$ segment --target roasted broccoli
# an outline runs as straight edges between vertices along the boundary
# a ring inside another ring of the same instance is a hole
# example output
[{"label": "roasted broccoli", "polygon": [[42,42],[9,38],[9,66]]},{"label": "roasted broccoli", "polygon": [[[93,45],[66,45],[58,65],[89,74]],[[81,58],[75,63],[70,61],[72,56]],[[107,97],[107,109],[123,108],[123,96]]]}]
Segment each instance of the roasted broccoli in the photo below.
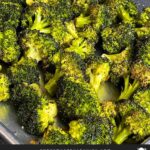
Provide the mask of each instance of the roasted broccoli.
[{"label": "roasted broccoli", "polygon": [[9,79],[7,75],[3,73],[0,73],[0,102],[3,101],[7,101],[10,97],[10,83]]},{"label": "roasted broccoli", "polygon": [[133,29],[132,25],[128,24],[119,24],[118,26],[114,27],[108,27],[103,30],[101,34],[102,34],[103,45],[103,49],[110,54],[113,54],[121,52],[121,51],[127,47],[133,46],[131,45],[133,44],[135,40],[135,36],[134,27]]},{"label": "roasted broccoli", "polygon": [[17,35],[16,30],[14,27],[8,25],[4,26],[4,27],[0,29],[0,60],[4,61],[5,63],[9,63],[18,61],[18,59],[20,56],[20,46],[18,44],[18,39]]},{"label": "roasted broccoli", "polygon": [[79,144],[111,144],[112,142],[112,137],[114,130],[113,132],[113,127],[110,123],[106,118],[93,118],[87,117],[89,118],[84,117],[84,119],[74,120],[69,123],[69,132],[72,138],[75,139],[76,143]]},{"label": "roasted broccoli", "polygon": [[65,131],[59,127],[55,126],[49,126],[46,132],[45,132],[43,137],[41,141],[41,144],[53,144],[51,145],[56,144],[68,144],[66,145],[70,144],[74,144],[75,143],[73,139],[69,134],[69,133]]},{"label": "roasted broccoli", "polygon": [[124,118],[118,129],[118,133],[117,134],[114,138],[114,142],[118,144],[122,144],[130,135],[137,135],[135,136],[139,139],[143,139],[150,134],[150,115],[146,113],[142,109],[140,110],[141,109],[134,111],[129,112],[131,113],[129,114],[125,117]]},{"label": "roasted broccoli", "polygon": [[48,126],[49,124],[53,124],[55,120],[55,118],[57,114],[57,106],[54,100],[52,100],[44,94],[43,95],[43,91],[40,89],[39,85],[34,83],[29,85],[25,83],[23,83],[15,86],[17,87],[13,89],[13,97],[12,104],[18,106],[17,109],[17,117],[19,122],[21,126],[23,126],[26,132],[33,135],[41,135],[45,130]]}]

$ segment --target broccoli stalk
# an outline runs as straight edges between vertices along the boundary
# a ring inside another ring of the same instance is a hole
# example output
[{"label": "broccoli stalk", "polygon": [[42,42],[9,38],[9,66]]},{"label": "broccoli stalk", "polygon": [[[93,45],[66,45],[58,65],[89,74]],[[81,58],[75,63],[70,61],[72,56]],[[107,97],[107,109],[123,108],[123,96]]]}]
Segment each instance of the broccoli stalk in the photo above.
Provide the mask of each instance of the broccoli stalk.
[{"label": "broccoli stalk", "polygon": [[128,75],[124,77],[124,88],[119,97],[118,100],[127,99],[129,99],[132,95],[140,86],[140,85],[139,81],[135,80],[134,81],[131,85],[129,79],[129,75]]},{"label": "broccoli stalk", "polygon": [[87,25],[89,25],[92,21],[90,17],[91,16],[84,16],[82,13],[80,16],[75,19],[75,24],[77,28],[82,28]]},{"label": "broccoli stalk", "polygon": [[62,77],[64,73],[59,70],[61,69],[56,69],[54,76],[45,84],[45,88],[50,95],[50,96],[54,96],[55,92],[56,92],[57,84],[58,80]]},{"label": "broccoli stalk", "polygon": [[35,14],[35,19],[33,24],[31,28],[31,30],[38,30],[42,33],[50,33],[51,32],[50,27],[48,27],[50,23],[46,20],[48,19],[42,19],[42,14],[41,16],[42,11],[41,13],[40,11]]}]

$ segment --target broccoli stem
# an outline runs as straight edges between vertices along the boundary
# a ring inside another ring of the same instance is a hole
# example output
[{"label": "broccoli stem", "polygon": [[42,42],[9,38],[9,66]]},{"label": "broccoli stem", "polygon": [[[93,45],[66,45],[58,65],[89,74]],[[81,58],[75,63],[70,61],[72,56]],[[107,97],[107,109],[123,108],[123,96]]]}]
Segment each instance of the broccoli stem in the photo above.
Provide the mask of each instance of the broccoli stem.
[{"label": "broccoli stem", "polygon": [[116,134],[118,135],[112,140],[117,144],[121,144],[127,139],[130,134],[131,136],[131,132],[127,129],[129,128],[124,128],[118,133],[120,134]]},{"label": "broccoli stem", "polygon": [[42,18],[41,13],[37,13],[35,16],[35,19],[33,24],[31,28],[31,30],[38,30],[43,33],[50,33],[51,32],[49,27],[48,29],[47,26],[49,26],[49,21],[48,23],[46,19],[41,20],[43,19]]},{"label": "broccoli stem", "polygon": [[140,28],[135,28],[135,32],[137,33],[138,37],[142,37],[150,34],[150,28],[148,27],[142,27]]},{"label": "broccoli stem", "polygon": [[77,17],[75,21],[76,27],[81,28],[82,28],[86,25],[89,25],[91,22],[90,16],[84,17],[82,13],[79,17]]},{"label": "broccoli stem", "polygon": [[119,100],[125,99],[129,99],[130,97],[134,92],[137,88],[139,88],[140,85],[139,82],[140,81],[134,80],[133,84],[130,84],[129,81],[129,76],[125,76],[127,77],[124,77],[124,89],[121,93],[121,94],[118,99]]},{"label": "broccoli stem", "polygon": [[133,20],[130,16],[128,12],[122,7],[124,6],[120,6],[118,9],[119,15],[120,13],[120,17],[126,24],[126,22],[129,23],[133,22]]},{"label": "broccoli stem", "polygon": [[45,84],[45,88],[50,95],[50,96],[54,96],[57,86],[57,82],[60,78],[61,76],[62,78],[63,74],[60,70],[61,69],[56,69],[56,71],[53,77],[54,78],[52,78]]}]

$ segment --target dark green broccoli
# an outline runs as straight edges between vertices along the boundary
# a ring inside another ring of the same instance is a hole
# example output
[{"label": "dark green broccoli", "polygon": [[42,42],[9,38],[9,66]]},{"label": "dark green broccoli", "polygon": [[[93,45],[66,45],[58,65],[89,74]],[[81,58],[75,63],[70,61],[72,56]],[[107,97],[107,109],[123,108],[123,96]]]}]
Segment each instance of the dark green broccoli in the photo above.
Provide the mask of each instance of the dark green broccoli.
[{"label": "dark green broccoli", "polygon": [[14,28],[18,27],[22,11],[22,7],[18,0],[14,1],[16,0],[13,1],[7,0],[1,0],[0,5],[0,12],[1,10],[0,17],[0,28],[2,28],[9,25],[9,26],[13,26]]},{"label": "dark green broccoli", "polygon": [[142,139],[141,140],[150,135],[150,114],[147,114],[146,112],[141,109],[135,111],[131,111],[126,117],[124,117],[118,129],[118,133],[116,135],[113,139],[114,142],[118,144],[122,144],[130,135],[135,135],[138,139]]},{"label": "dark green broccoli", "polygon": [[14,27],[10,26],[6,25],[8,26],[3,27],[5,28],[0,29],[0,59],[6,63],[14,62],[17,61],[20,56],[20,47],[17,42],[18,41],[17,32],[16,34],[16,29]]},{"label": "dark green broccoli", "polygon": [[89,57],[95,53],[95,49],[93,44],[89,41],[81,37],[80,38],[74,39],[71,44],[70,47],[65,48],[64,51],[69,52],[74,52],[78,54],[82,59],[88,58]]},{"label": "dark green broccoli", "polygon": [[73,0],[72,4],[73,6],[74,13],[78,15],[82,13],[84,13],[84,14],[88,12],[90,6],[94,4],[98,4],[100,2],[97,0]]},{"label": "dark green broccoli", "polygon": [[30,84],[33,83],[40,83],[41,77],[42,77],[39,69],[38,66],[37,62],[34,60],[23,57],[22,56],[21,60],[20,60],[16,63],[9,67],[8,72],[9,73],[7,73],[11,81],[11,84],[19,84],[23,82]]},{"label": "dark green broccoli", "polygon": [[[13,89],[13,99],[12,104],[17,106],[18,104],[17,111],[17,115],[19,123],[23,126],[26,132],[32,135],[41,135],[45,130],[48,126],[49,124],[53,124],[55,120],[55,118],[57,114],[57,107],[55,101],[48,98],[43,92],[38,85],[34,83],[29,85],[24,83],[25,84],[15,85],[19,87]],[[18,91],[15,90],[17,89]]]},{"label": "dark green broccoli", "polygon": [[112,143],[112,137],[114,130],[113,132],[113,127],[110,123],[106,118],[99,118],[101,117],[96,118],[92,118],[88,117],[90,118],[78,119],[80,120],[74,120],[69,123],[69,132],[73,139],[75,139],[77,144],[110,144]]},{"label": "dark green broccoli", "polygon": [[116,11],[112,11],[112,8],[106,5],[97,4],[95,5],[91,5],[89,9],[90,16],[92,23],[91,23],[94,29],[95,30],[99,33],[101,30],[102,29],[106,27],[108,27],[115,23],[116,23],[117,13]]},{"label": "dark green broccoli", "polygon": [[118,113],[118,115],[122,118],[123,118],[128,115],[131,111],[135,111],[141,109],[141,107],[136,104],[132,99],[127,100],[125,101],[126,100],[121,100],[117,102],[116,103],[116,109]]},{"label": "dark green broccoli", "polygon": [[83,81],[80,79],[76,79],[72,77],[65,77],[65,76],[61,78],[58,83],[57,98],[58,98],[56,101],[58,105],[58,109],[60,114],[64,117],[62,118],[65,119],[65,118],[71,120],[71,119],[82,118],[89,116],[100,116],[101,110],[101,106],[97,96],[95,93],[95,92],[88,83],[86,83],[83,79]]},{"label": "dark green broccoli", "polygon": [[135,40],[135,36],[134,27],[133,29],[132,25],[128,24],[120,24],[116,27],[108,27],[103,30],[101,36],[102,34],[102,38],[103,44],[102,42],[103,48],[103,49],[109,53],[110,54],[118,53],[122,51],[122,49],[126,49],[124,48],[132,46]]},{"label": "dark green broccoli", "polygon": [[72,137],[67,132],[60,128],[55,126],[49,126],[46,132],[45,132],[43,137],[41,141],[41,144],[63,144],[67,145],[70,144],[74,144]]},{"label": "dark green broccoli", "polygon": [[46,59],[50,62],[53,62],[53,55],[58,52],[58,48],[59,46],[51,36],[43,33],[40,33],[35,30],[25,30],[25,31],[21,33],[20,40],[21,45],[24,51],[26,57],[36,60],[38,62],[43,60]]}]

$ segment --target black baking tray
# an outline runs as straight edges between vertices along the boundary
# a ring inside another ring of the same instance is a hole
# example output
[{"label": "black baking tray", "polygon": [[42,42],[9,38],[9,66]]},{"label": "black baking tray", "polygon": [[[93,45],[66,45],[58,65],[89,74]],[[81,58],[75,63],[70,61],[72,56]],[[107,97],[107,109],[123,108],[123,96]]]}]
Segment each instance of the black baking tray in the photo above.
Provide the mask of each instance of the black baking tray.
[{"label": "black baking tray", "polygon": [[[17,119],[13,108],[7,103],[0,102],[0,144],[31,144],[32,142],[37,140],[36,137],[30,135],[25,132],[24,133],[23,127],[22,127],[17,123]],[[150,0],[134,0],[137,5],[137,6],[140,11],[145,7],[150,6]],[[142,144],[150,144],[150,138],[149,138],[145,140]]]}]

